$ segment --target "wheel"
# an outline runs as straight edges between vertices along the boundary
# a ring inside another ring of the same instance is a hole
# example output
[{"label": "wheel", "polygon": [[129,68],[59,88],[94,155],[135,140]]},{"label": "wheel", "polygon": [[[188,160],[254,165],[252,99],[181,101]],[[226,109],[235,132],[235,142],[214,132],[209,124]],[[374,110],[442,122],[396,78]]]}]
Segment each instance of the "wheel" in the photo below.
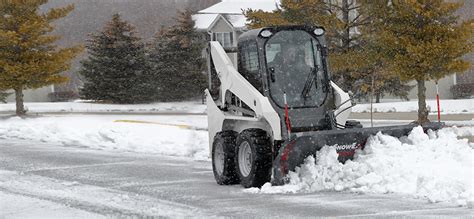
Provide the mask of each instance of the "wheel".
[{"label": "wheel", "polygon": [[212,161],[213,171],[216,182],[220,185],[226,185],[235,184],[239,183],[239,179],[236,173],[234,157],[235,155],[235,144],[237,133],[233,131],[224,131],[217,133],[214,139],[212,150]]},{"label": "wheel", "polygon": [[265,131],[258,129],[248,129],[239,134],[236,143],[237,146],[235,152],[236,154],[235,159],[237,174],[239,177],[241,185],[246,188],[253,187],[260,187],[267,182],[270,182],[271,178],[272,157],[271,142]]}]

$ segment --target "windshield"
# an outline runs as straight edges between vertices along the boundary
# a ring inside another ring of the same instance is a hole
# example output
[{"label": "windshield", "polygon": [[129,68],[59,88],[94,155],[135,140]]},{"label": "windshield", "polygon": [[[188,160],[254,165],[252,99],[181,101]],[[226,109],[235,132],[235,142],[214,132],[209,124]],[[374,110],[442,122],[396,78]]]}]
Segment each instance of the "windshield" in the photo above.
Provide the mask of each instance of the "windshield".
[{"label": "windshield", "polygon": [[280,107],[284,106],[284,94],[286,93],[288,105],[293,108],[302,107],[315,107],[321,105],[324,101],[326,95],[323,91],[322,86],[325,77],[324,76],[321,59],[321,53],[318,41],[305,31],[299,30],[292,30],[290,31],[282,31],[278,32],[268,40],[265,46],[267,69],[270,79],[270,94],[272,98]]}]

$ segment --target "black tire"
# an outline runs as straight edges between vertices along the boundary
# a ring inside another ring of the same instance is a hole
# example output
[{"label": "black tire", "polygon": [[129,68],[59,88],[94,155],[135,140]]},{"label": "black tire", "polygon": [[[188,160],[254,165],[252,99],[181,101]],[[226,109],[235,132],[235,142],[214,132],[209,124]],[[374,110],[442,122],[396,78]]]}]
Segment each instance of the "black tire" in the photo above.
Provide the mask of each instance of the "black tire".
[{"label": "black tire", "polygon": [[[236,170],[240,180],[241,185],[246,188],[253,187],[260,187],[267,182],[270,182],[271,178],[272,156],[271,141],[266,132],[260,129],[248,129],[240,133],[236,140],[235,157]],[[250,165],[242,166],[240,161],[246,157],[243,155],[245,151],[249,152],[251,151],[251,156],[250,161],[244,162]],[[250,150],[245,150],[247,142]]]},{"label": "black tire", "polygon": [[[237,133],[233,131],[223,131],[215,134],[212,150],[212,163],[213,171],[216,182],[220,185],[228,185],[235,184],[239,183],[239,179],[236,173],[234,156],[235,156],[235,144]],[[223,159],[219,159],[221,163],[219,165],[218,153],[220,145],[221,147],[222,145]]]}]

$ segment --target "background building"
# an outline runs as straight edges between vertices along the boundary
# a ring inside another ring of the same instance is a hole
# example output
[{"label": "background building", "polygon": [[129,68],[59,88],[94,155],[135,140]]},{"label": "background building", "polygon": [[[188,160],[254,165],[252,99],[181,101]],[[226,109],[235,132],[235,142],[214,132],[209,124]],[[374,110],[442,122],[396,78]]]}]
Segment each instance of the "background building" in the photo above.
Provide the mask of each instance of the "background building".
[{"label": "background building", "polygon": [[[243,32],[247,30],[246,23],[246,17],[242,14],[243,10],[248,9],[261,10],[270,12],[276,9],[279,1],[277,0],[225,0],[205,9],[192,16],[195,21],[197,29],[207,35],[206,39],[213,41],[219,41],[223,47],[236,47],[238,38]],[[235,67],[237,65],[237,55],[233,52],[228,54]]]}]

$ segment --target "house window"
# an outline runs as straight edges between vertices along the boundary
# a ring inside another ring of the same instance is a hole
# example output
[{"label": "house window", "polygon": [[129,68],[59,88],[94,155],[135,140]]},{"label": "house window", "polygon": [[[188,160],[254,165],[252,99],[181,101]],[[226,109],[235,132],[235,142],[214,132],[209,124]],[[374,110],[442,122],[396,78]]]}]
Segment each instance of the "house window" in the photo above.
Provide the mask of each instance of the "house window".
[{"label": "house window", "polygon": [[215,32],[217,33],[213,33],[213,39],[214,41],[218,41],[223,47],[232,47],[233,45],[233,33],[231,32]]}]

